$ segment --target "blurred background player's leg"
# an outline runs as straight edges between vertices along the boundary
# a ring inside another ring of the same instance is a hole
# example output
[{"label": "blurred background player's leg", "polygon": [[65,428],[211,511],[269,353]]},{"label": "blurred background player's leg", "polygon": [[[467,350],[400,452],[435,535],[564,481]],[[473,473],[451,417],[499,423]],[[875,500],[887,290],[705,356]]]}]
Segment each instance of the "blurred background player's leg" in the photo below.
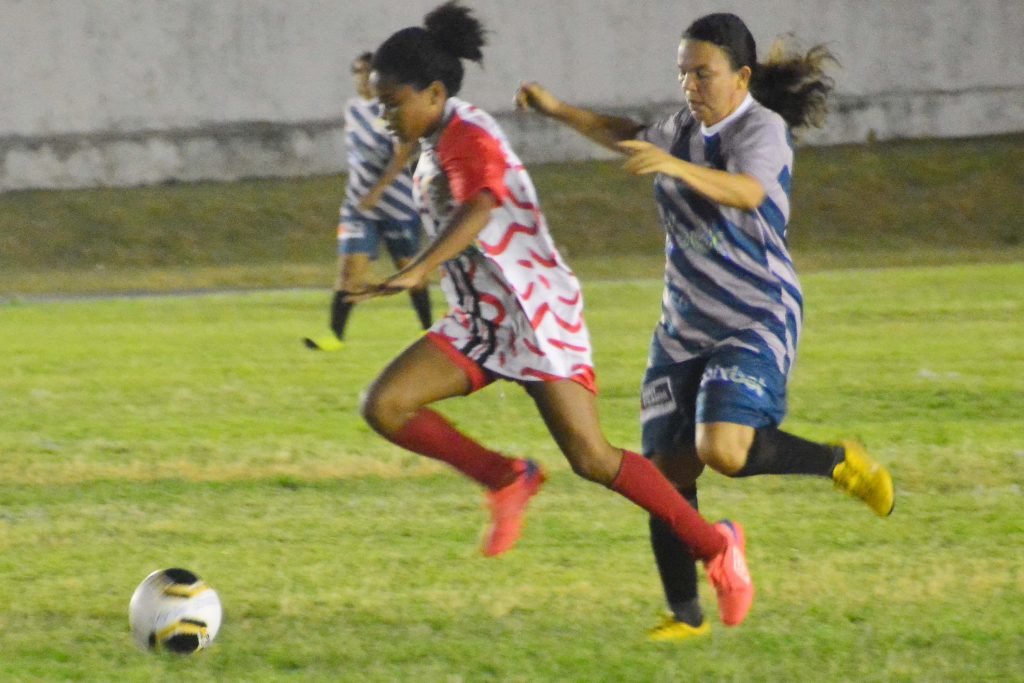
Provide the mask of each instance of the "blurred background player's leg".
[{"label": "blurred background player's leg", "polygon": [[[429,285],[425,282],[422,287],[410,289],[409,294],[411,302],[423,330],[428,330],[432,324],[432,315],[429,291]],[[407,258],[395,259],[396,268],[400,270],[406,266],[411,260]]]},{"label": "blurred background player's leg", "polygon": [[[408,221],[388,220],[383,223],[382,232],[386,246],[397,269],[401,270],[408,264],[419,249],[421,226],[418,219]],[[422,287],[410,289],[409,293],[412,305],[418,317],[422,329],[427,330],[432,326],[432,313],[431,309],[428,283],[424,282]]]},{"label": "blurred background player's leg", "polygon": [[331,332],[317,337],[304,338],[305,345],[311,350],[336,351],[341,349],[348,318],[354,305],[346,300],[347,294],[365,287],[368,277],[370,260],[376,256],[379,246],[379,239],[376,228],[371,221],[348,221],[338,225],[338,249],[337,272],[331,306],[330,321]]}]

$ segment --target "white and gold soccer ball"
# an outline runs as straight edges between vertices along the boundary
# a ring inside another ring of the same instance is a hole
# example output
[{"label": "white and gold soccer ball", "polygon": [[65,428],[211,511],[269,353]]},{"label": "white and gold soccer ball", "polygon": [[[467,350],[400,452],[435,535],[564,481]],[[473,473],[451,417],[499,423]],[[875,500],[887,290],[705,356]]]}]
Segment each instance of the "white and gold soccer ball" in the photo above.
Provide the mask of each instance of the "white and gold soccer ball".
[{"label": "white and gold soccer ball", "polygon": [[222,620],[222,607],[217,593],[194,573],[179,567],[152,572],[136,589],[129,603],[129,620],[135,641],[143,649],[184,654],[192,654],[207,647],[217,634]]}]

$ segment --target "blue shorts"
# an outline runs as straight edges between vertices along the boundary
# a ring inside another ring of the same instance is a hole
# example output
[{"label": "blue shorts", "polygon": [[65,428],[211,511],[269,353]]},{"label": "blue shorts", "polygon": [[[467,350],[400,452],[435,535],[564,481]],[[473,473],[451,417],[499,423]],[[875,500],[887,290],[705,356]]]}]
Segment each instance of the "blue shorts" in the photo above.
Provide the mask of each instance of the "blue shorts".
[{"label": "blue shorts", "polygon": [[760,353],[732,346],[714,348],[710,355],[672,364],[653,365],[647,369],[643,380],[641,396],[642,448],[645,455],[656,453],[669,455],[694,446],[696,423],[727,422],[758,428],[779,425],[786,414],[786,376],[779,370],[771,353],[766,350]]},{"label": "blue shorts", "polygon": [[338,247],[337,251],[339,255],[357,254],[366,254],[372,261],[378,257],[382,237],[386,248],[392,259],[410,258],[416,254],[419,247],[420,223],[418,219],[403,221],[390,218],[374,219],[343,217],[338,226]]}]

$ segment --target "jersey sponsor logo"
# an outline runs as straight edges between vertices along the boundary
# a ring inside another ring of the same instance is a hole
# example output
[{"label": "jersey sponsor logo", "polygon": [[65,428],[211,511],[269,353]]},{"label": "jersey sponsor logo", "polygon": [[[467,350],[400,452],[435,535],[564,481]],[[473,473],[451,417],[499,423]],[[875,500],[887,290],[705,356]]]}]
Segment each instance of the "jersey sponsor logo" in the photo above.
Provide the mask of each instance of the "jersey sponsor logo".
[{"label": "jersey sponsor logo", "polygon": [[641,420],[645,421],[675,412],[677,405],[673,394],[669,377],[661,377],[647,383],[642,387],[641,396]]},{"label": "jersey sponsor logo", "polygon": [[672,226],[671,234],[674,242],[679,249],[693,251],[704,254],[714,251],[725,240],[723,232],[716,228],[705,226],[700,226],[695,229],[688,228],[682,224],[673,216],[669,214],[666,219]]},{"label": "jersey sponsor logo", "polygon": [[366,223],[359,221],[344,221],[339,224],[338,229],[338,239],[361,239],[366,237]]},{"label": "jersey sponsor logo", "polygon": [[724,367],[710,366],[704,372],[701,379],[702,385],[708,382],[724,382],[742,385],[754,393],[759,397],[763,397],[768,383],[763,378],[745,373],[737,366]]}]

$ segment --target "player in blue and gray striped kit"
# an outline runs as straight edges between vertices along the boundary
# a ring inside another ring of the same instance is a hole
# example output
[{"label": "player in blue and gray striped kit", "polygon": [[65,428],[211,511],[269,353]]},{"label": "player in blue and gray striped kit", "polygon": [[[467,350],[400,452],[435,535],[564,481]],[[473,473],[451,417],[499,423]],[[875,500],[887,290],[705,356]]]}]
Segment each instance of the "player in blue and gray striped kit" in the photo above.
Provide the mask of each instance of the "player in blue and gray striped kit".
[{"label": "player in blue and gray striped kit", "polygon": [[[346,300],[349,293],[362,290],[366,285],[370,261],[377,257],[382,239],[397,269],[403,268],[418,251],[420,232],[419,213],[414,201],[410,163],[416,145],[401,143],[391,134],[382,118],[383,107],[376,97],[370,82],[372,53],[367,52],[354,59],[351,70],[358,95],[346,101],[344,120],[349,174],[337,230],[338,266],[330,317],[331,333],[304,340],[307,347],[314,350],[335,351],[340,349],[349,314],[354,304]],[[410,290],[411,300],[423,329],[428,329],[432,321],[428,290],[425,285]]]},{"label": "player in blue and gray striped kit", "polygon": [[[775,49],[766,64],[757,63],[755,41],[744,23],[733,14],[711,14],[697,20],[684,31],[676,59],[687,107],[650,127],[626,118],[607,116],[565,104],[535,83],[521,85],[518,102],[567,124],[599,143],[629,154],[625,169],[636,174],[655,173],[655,196],[666,237],[666,266],[661,318],[654,332],[641,397],[644,451],[697,508],[696,480],[706,465],[732,478],[765,474],[805,474],[832,478],[837,487],[864,500],[878,515],[887,516],[893,509],[894,491],[890,474],[853,441],[821,445],[778,429],[786,410],[786,383],[795,359],[804,301],[786,242],[794,152],[789,130],[823,123],[831,81],[823,72],[832,55],[821,45],[800,56]],[[656,640],[684,640],[709,632],[697,597],[696,566],[690,554],[657,519],[650,518],[651,541],[671,612],[649,635]]]}]

